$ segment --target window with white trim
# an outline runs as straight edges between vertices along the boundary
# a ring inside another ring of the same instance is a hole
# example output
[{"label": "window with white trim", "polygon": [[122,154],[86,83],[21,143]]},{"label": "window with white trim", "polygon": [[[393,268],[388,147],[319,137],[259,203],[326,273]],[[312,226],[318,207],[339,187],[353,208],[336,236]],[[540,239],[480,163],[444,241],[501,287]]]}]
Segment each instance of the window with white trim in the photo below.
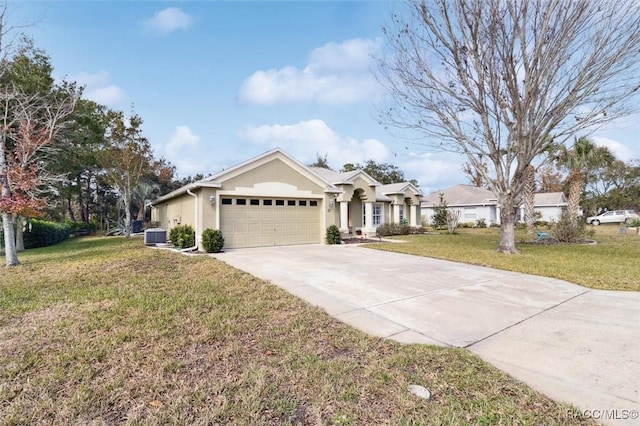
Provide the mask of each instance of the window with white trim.
[{"label": "window with white trim", "polygon": [[404,205],[400,204],[399,206],[398,204],[399,214],[399,221],[402,223],[405,219],[405,214]]},{"label": "window with white trim", "polygon": [[372,218],[373,226],[376,227],[382,224],[382,204],[377,204],[377,203],[372,205]]},{"label": "window with white trim", "polygon": [[[382,204],[378,203],[374,203],[372,206],[372,227],[376,227],[382,224]],[[363,214],[363,221],[362,219],[363,226],[367,226],[366,221],[366,207],[365,209],[366,204],[363,203],[362,208],[363,206],[362,216]]]},{"label": "window with white trim", "polygon": [[474,207],[465,207],[464,210],[464,219],[469,220],[475,220],[476,218],[476,208]]},{"label": "window with white trim", "polygon": [[366,204],[364,202],[362,205],[362,223],[363,227],[366,227],[366,207],[365,209]]}]

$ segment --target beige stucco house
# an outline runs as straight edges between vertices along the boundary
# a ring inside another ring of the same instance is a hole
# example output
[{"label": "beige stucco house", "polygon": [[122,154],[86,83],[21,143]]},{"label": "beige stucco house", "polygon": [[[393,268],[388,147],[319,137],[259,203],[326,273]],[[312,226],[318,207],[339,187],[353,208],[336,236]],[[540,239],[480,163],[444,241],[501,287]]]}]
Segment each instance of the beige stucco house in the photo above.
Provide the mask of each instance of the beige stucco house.
[{"label": "beige stucco house", "polygon": [[[440,194],[442,194],[449,208],[460,211],[460,222],[474,222],[483,218],[486,224],[500,224],[500,209],[495,194],[489,190],[468,185],[460,184],[430,194],[422,199],[422,215],[425,222],[430,223],[436,207],[440,204]],[[538,213],[540,221],[553,222],[559,220],[562,212],[567,206],[566,198],[562,192],[553,192],[549,193],[534,193],[534,210]],[[517,220],[524,221],[524,208],[522,204],[517,212]]]},{"label": "beige stucco house", "polygon": [[208,228],[220,229],[225,239],[225,247],[231,248],[320,243],[324,242],[327,226],[337,225],[343,233],[354,233],[358,231],[363,235],[374,235],[379,224],[405,222],[413,226],[421,224],[420,191],[409,182],[383,186],[362,170],[345,173],[334,172],[326,169],[307,167],[280,149],[277,148],[200,181],[189,184],[157,199],[152,202],[152,220],[159,222],[160,227],[168,231],[175,226],[186,223],[194,227],[198,246],[203,231]]}]

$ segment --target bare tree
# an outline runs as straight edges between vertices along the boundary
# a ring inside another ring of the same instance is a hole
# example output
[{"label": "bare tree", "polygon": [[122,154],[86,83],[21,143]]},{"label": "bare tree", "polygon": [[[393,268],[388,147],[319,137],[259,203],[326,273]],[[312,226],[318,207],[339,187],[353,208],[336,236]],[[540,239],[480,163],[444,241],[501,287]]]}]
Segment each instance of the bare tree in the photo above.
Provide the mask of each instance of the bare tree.
[{"label": "bare tree", "polygon": [[14,266],[19,264],[14,230],[17,217],[27,215],[33,215],[44,206],[43,195],[44,187],[59,178],[49,174],[44,166],[47,153],[52,150],[54,141],[64,124],[64,118],[71,113],[79,96],[79,92],[74,85],[63,84],[55,93],[26,95],[13,85],[0,87],[0,209],[2,220],[6,260],[6,266]]},{"label": "bare tree", "polygon": [[483,173],[477,171],[475,167],[468,163],[464,163],[462,167],[462,171],[467,177],[471,185],[480,188],[486,188],[487,186],[485,181],[484,176],[486,176],[487,171],[487,167],[485,163],[483,163],[479,166],[483,168]]},{"label": "bare tree", "polygon": [[539,191],[544,193],[553,192],[563,192],[563,175],[557,167],[555,163],[551,163],[543,166],[537,170]]},{"label": "bare tree", "polygon": [[[635,0],[610,1],[606,0],[434,0],[430,1],[408,0],[406,9],[392,15],[392,24],[384,29],[388,50],[379,60],[378,78],[389,93],[389,103],[382,108],[383,121],[390,125],[419,132],[427,137],[426,143],[438,148],[463,154],[471,166],[486,179],[488,186],[497,196],[500,209],[501,233],[497,251],[517,253],[514,228],[517,209],[522,200],[526,167],[544,154],[552,142],[564,142],[577,133],[588,131],[632,112],[631,102],[640,85],[640,4]],[[483,161],[488,163],[488,169],[483,171]]]}]

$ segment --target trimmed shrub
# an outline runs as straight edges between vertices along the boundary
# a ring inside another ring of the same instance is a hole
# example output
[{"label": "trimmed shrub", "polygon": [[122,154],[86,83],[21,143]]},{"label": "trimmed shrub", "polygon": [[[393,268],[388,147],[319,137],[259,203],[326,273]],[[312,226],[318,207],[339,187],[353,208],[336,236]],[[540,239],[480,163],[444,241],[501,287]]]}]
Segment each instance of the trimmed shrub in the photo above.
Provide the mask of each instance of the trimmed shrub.
[{"label": "trimmed shrub", "polygon": [[538,220],[534,222],[534,224],[536,227],[545,228],[549,228],[553,225],[550,222],[541,220]]},{"label": "trimmed shrub", "polygon": [[62,223],[52,222],[34,219],[29,219],[23,236],[25,249],[50,246],[61,242],[69,238],[72,231],[72,225],[69,223]]},{"label": "trimmed shrub", "polygon": [[640,218],[629,218],[631,219],[627,219],[627,225],[631,227],[640,227]]},{"label": "trimmed shrub", "polygon": [[484,218],[478,218],[480,219],[476,220],[475,227],[478,228],[485,228],[487,227],[486,222]]},{"label": "trimmed shrub", "polygon": [[584,221],[579,219],[580,218],[572,219],[571,217],[567,212],[563,212],[558,222],[553,225],[551,229],[551,234],[557,241],[567,243],[575,243],[583,239],[589,235],[586,229],[586,225]]},{"label": "trimmed shrub", "polygon": [[633,218],[629,220],[628,221],[628,226],[631,227],[636,228],[636,233],[640,235],[640,218]]},{"label": "trimmed shrub", "polygon": [[71,232],[72,236],[85,236],[94,234],[99,228],[99,224],[94,220],[88,222],[70,222]]},{"label": "trimmed shrub", "polygon": [[339,228],[335,225],[332,225],[327,228],[326,233],[326,240],[327,244],[340,244],[341,242],[341,237]]},{"label": "trimmed shrub", "polygon": [[447,210],[447,232],[450,234],[455,234],[456,232],[461,214],[461,210]]},{"label": "trimmed shrub", "polygon": [[224,245],[224,239],[220,230],[207,228],[202,235],[202,243],[203,247],[207,253],[216,253],[220,252]]},{"label": "trimmed shrub", "polygon": [[171,229],[169,233],[169,239],[174,247],[179,248],[187,248],[191,247],[195,245],[195,232],[193,228],[189,225],[178,225]]},{"label": "trimmed shrub", "polygon": [[380,237],[396,235],[408,235],[411,231],[411,227],[405,224],[398,224],[392,223],[390,224],[382,224],[376,228],[376,236]]}]

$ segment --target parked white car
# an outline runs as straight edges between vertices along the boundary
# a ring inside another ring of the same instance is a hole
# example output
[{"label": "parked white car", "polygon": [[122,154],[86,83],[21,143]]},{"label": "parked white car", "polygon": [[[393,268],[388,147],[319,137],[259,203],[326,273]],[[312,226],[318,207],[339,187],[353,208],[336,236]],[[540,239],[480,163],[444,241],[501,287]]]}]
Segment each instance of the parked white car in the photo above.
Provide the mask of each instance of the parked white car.
[{"label": "parked white car", "polygon": [[631,221],[634,218],[640,218],[638,214],[632,210],[617,210],[601,213],[600,215],[589,217],[585,220],[589,224],[595,225],[599,225],[602,223],[622,223]]}]

